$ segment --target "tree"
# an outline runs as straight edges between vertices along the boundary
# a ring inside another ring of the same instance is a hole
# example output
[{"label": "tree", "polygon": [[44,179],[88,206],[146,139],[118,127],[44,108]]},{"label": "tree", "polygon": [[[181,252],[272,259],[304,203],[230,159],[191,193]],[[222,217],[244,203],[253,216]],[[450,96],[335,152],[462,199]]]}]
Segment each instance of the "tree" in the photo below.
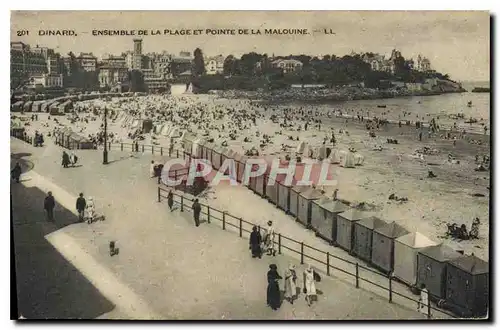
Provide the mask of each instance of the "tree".
[{"label": "tree", "polygon": [[255,72],[257,64],[258,63],[263,59],[263,55],[253,52],[250,53],[242,55],[241,59],[240,60],[240,68],[242,73],[246,75],[253,75]]},{"label": "tree", "polygon": [[229,55],[224,59],[223,70],[224,74],[227,75],[231,76],[231,75],[235,74],[234,70],[234,64],[236,60],[234,56],[233,55]]},{"label": "tree", "polygon": [[138,70],[132,70],[128,72],[129,90],[131,92],[142,92],[146,91],[146,87],[144,81],[144,77],[142,72]]},{"label": "tree", "polygon": [[205,67],[205,65],[202,51],[200,48],[196,48],[194,52],[194,57],[192,74],[198,76],[202,75],[206,72]]}]

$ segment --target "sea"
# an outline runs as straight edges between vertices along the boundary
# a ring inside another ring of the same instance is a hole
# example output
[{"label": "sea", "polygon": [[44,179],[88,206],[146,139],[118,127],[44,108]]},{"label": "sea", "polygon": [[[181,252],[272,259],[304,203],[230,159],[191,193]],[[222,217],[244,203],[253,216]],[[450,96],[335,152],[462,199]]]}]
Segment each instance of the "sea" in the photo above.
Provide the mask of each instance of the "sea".
[{"label": "sea", "polygon": [[[321,111],[340,110],[349,114],[356,115],[359,113],[369,117],[375,116],[392,120],[406,120],[428,122],[434,117],[442,128],[450,128],[456,123],[458,127],[466,129],[469,132],[484,134],[484,126],[488,127],[487,134],[489,134],[490,122],[490,93],[474,93],[470,92],[475,87],[490,87],[489,82],[465,82],[461,84],[468,92],[460,93],[453,93],[429,96],[417,96],[397,98],[373,100],[359,100],[336,102],[329,102],[315,103],[314,107]],[[464,122],[472,117],[479,122],[472,125]],[[463,114],[464,119],[457,119],[457,114]],[[468,102],[473,104],[469,107]]]}]

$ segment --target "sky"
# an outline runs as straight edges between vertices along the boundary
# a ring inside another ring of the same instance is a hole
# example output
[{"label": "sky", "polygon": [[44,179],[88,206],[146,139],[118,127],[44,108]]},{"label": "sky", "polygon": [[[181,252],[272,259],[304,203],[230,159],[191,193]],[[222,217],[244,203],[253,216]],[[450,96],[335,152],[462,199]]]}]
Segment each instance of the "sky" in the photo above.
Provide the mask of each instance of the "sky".
[{"label": "sky", "polygon": [[[369,11],[186,11],[11,11],[11,41],[22,41],[33,46],[38,45],[53,48],[61,54],[87,52],[92,52],[98,57],[108,54],[118,55],[133,48],[133,36],[92,36],[92,30],[112,29],[116,30],[215,29],[301,29],[308,29],[309,35],[281,36],[263,35],[221,35],[217,36],[201,35],[182,36],[154,35],[143,36],[143,53],[166,51],[176,55],[181,51],[192,51],[198,47],[208,56],[232,54],[238,56],[252,51],[278,55],[303,54],[314,56],[329,54],[341,56],[354,52],[373,52],[387,55],[395,48],[401,51],[404,58],[415,58],[419,53],[430,59],[433,69],[450,75],[452,79],[460,81],[489,81],[490,61],[490,17],[487,11]],[[78,36],[39,36],[39,30],[74,30]],[[28,30],[29,36],[17,36],[17,31]],[[335,34],[324,34],[324,29],[331,30]]]}]

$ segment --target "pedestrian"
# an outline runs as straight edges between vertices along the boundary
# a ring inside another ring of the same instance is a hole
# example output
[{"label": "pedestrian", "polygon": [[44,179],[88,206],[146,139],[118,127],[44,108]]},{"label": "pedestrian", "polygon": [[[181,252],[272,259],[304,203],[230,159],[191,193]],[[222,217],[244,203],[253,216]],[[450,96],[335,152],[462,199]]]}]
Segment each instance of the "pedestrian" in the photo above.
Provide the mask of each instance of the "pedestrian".
[{"label": "pedestrian", "polygon": [[422,283],[421,285],[419,303],[418,301],[418,306],[417,310],[422,313],[425,314],[427,314],[428,304],[429,304],[428,295],[428,291],[426,288],[425,284]]},{"label": "pedestrian", "polygon": [[267,288],[267,305],[271,307],[273,310],[277,310],[280,307],[281,303],[280,291],[279,284],[278,280],[283,278],[278,274],[277,267],[274,263],[269,266],[270,269],[267,274],[268,285]]},{"label": "pedestrian", "polygon": [[173,202],[174,202],[173,200],[174,198],[172,190],[169,190],[167,197],[167,201],[169,208],[172,213],[173,210]]},{"label": "pedestrian", "polygon": [[150,177],[153,178],[155,177],[155,164],[154,160],[152,160],[150,166]]},{"label": "pedestrian", "polygon": [[75,166],[78,160],[78,158],[74,152],[71,152],[69,157],[72,168],[73,167]]},{"label": "pedestrian", "polygon": [[200,220],[201,206],[198,200],[199,199],[195,199],[192,206],[196,227],[198,227],[200,223]]},{"label": "pedestrian", "polygon": [[249,243],[251,252],[252,252],[252,258],[256,258],[257,257],[260,259],[262,256],[262,250],[261,248],[262,238],[257,226],[253,226],[252,233],[251,231]]},{"label": "pedestrian", "polygon": [[90,224],[95,221],[96,215],[95,210],[95,206],[94,202],[93,197],[89,197],[88,199],[88,203],[86,203],[87,217],[88,224]]},{"label": "pedestrian", "polygon": [[54,215],[55,201],[51,191],[49,191],[44,201],[44,208],[46,212],[47,218],[47,219],[49,222],[53,222],[54,220]]},{"label": "pedestrian", "polygon": [[20,181],[20,176],[22,172],[22,170],[20,166],[19,162],[16,162],[15,166],[14,167],[11,171],[11,175],[12,179],[14,179],[18,184]]},{"label": "pedestrian", "polygon": [[267,226],[265,240],[266,244],[267,254],[271,256],[275,256],[276,252],[274,247],[275,233],[275,232],[272,221],[268,221]]},{"label": "pedestrian", "polygon": [[70,163],[69,155],[65,152],[67,151],[63,151],[62,158],[62,164],[63,168],[68,168],[68,166]]},{"label": "pedestrian", "polygon": [[291,264],[290,264],[288,268],[285,272],[285,277],[284,289],[285,291],[284,296],[292,305],[297,296],[297,287],[296,285],[297,277],[295,269],[295,265]]},{"label": "pedestrian", "polygon": [[78,214],[80,223],[81,222],[84,220],[84,213],[87,204],[85,199],[82,192],[81,194],[80,192],[79,196],[76,201],[76,207]]},{"label": "pedestrian", "polygon": [[311,265],[309,264],[305,270],[304,269],[303,280],[304,287],[303,290],[304,294],[306,294],[305,299],[309,307],[312,303],[312,300],[316,298],[316,291],[315,280],[314,271]]}]

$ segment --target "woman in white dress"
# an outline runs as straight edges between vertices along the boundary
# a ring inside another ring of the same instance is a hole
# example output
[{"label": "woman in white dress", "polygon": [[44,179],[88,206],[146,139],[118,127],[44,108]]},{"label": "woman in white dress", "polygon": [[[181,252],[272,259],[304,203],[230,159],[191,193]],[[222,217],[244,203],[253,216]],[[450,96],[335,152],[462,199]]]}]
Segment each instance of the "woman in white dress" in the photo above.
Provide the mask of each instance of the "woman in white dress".
[{"label": "woman in white dress", "polygon": [[305,299],[309,307],[310,306],[311,306],[312,301],[316,296],[316,289],[314,275],[314,271],[310,263],[304,271],[304,288],[303,290],[305,294],[306,294]]},{"label": "woman in white dress", "polygon": [[87,203],[86,207],[87,211],[87,221],[89,224],[93,222],[95,219],[96,215],[95,210],[95,206],[94,202],[93,197],[89,197]]},{"label": "woman in white dress", "polygon": [[285,292],[284,295],[285,299],[289,301],[292,305],[294,303],[293,302],[297,297],[296,285],[297,277],[295,269],[295,265],[291,264],[290,264],[288,269],[285,272],[285,277],[284,288]]},{"label": "woman in white dress", "polygon": [[424,314],[427,314],[428,312],[428,307],[429,301],[428,296],[428,291],[425,286],[425,284],[423,284],[421,285],[420,296],[418,306],[418,311]]}]

